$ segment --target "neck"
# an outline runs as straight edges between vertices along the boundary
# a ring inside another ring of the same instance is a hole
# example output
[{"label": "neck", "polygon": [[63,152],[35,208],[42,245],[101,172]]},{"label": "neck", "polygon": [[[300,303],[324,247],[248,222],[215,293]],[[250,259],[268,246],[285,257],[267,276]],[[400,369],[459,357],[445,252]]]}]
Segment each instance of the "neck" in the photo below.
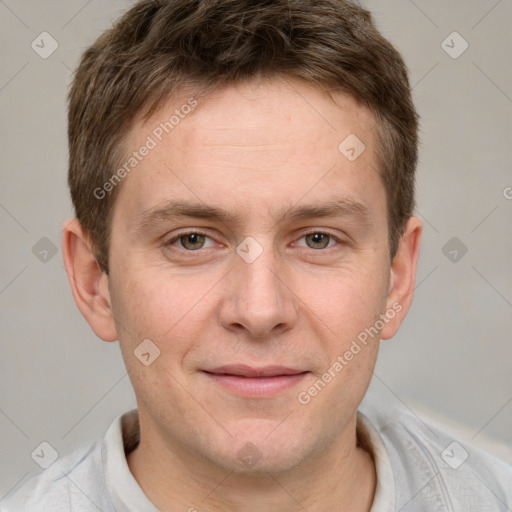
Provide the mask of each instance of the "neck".
[{"label": "neck", "polygon": [[372,505],[376,482],[375,466],[371,455],[364,447],[364,442],[356,437],[356,416],[336,441],[319,454],[290,471],[277,473],[266,472],[258,474],[235,473],[185,451],[182,447],[174,446],[171,450],[168,444],[162,441],[156,430],[146,429],[141,417],[141,441],[135,450],[128,454],[127,459],[130,470],[148,498],[159,510],[172,511],[185,510],[191,512],[216,512],[220,510],[227,512],[294,512],[306,510],[310,512],[368,512]]}]

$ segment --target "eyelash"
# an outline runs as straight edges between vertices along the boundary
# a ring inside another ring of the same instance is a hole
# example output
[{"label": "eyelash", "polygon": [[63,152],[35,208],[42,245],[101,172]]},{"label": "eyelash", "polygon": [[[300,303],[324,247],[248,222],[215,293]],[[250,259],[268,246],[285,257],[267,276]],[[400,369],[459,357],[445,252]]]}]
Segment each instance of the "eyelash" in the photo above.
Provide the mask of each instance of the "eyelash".
[{"label": "eyelash", "polygon": [[[190,230],[192,231],[182,232],[175,236],[164,244],[167,248],[167,246],[171,246],[177,241],[181,238],[188,235],[193,234],[204,236],[210,238],[208,234],[200,230]],[[184,248],[180,247],[179,249],[191,253],[200,251],[201,249],[195,250],[197,251],[188,250]]]},{"label": "eyelash", "polygon": [[[191,231],[182,232],[175,236],[164,244],[165,247],[169,247],[173,246],[175,242],[179,241],[182,237],[193,234],[204,236],[211,239],[211,237],[206,233],[200,230],[189,230]],[[343,241],[341,240],[335,235],[328,231],[314,230],[309,232],[304,233],[299,239],[299,240],[304,238],[309,235],[316,234],[321,234],[329,236],[333,240],[337,242],[337,244],[343,244]],[[178,247],[178,250],[188,253],[194,253],[202,251],[202,249],[190,250],[182,247]],[[316,249],[308,247],[301,247],[304,249],[309,249],[313,251],[318,252],[325,251],[329,249],[333,249],[335,247],[328,247],[321,249]]]}]

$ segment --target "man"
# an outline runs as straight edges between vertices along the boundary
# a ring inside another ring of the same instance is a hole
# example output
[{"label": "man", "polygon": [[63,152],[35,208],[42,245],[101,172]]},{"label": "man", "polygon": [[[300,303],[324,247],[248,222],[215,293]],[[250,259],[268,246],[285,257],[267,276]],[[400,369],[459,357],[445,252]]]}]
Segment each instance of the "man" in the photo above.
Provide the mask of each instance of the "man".
[{"label": "man", "polygon": [[0,510],[202,511],[391,511],[508,510],[512,505],[512,470],[496,459],[454,442],[405,414],[376,412],[368,417],[357,411],[373,374],[380,340],[393,337],[411,305],[422,225],[414,215],[414,174],[417,158],[417,116],[412,103],[406,69],[400,55],[377,31],[368,12],[348,1],[142,0],[84,53],[71,89],[69,111],[70,189],[77,216],[63,227],[63,254],[75,302],[95,333],[104,341],[118,341],[137,399],[137,408],[118,418],[102,440],[62,458],[5,503]]}]

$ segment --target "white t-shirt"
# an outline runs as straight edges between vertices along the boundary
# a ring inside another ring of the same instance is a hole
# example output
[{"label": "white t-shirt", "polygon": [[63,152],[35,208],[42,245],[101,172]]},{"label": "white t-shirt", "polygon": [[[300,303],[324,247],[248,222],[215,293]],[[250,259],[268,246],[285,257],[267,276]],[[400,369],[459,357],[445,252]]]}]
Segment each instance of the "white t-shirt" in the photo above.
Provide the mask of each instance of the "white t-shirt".
[{"label": "white t-shirt", "polygon": [[[463,511],[488,512],[512,510],[512,467],[499,460],[471,447],[455,442],[441,431],[429,427],[408,413],[396,411],[384,414],[377,411],[358,412],[358,434],[370,449],[376,463],[377,485],[371,512],[444,512]],[[0,502],[0,512],[158,512],[157,508],[150,502],[131,473],[125,455],[136,446],[139,437],[137,409],[116,417],[103,439],[77,448],[71,453],[59,459],[41,474],[31,479],[20,489]]]}]

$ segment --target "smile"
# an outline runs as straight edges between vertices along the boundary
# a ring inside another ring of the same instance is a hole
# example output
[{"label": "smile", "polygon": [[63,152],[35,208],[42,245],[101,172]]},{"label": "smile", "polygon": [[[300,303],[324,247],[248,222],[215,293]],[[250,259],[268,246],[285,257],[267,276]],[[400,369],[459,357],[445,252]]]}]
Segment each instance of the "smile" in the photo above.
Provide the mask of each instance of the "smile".
[{"label": "smile", "polygon": [[241,396],[250,397],[270,397],[291,388],[300,382],[309,372],[280,366],[269,366],[261,368],[253,368],[243,365],[230,365],[202,371],[208,378],[216,384],[231,392]]}]

